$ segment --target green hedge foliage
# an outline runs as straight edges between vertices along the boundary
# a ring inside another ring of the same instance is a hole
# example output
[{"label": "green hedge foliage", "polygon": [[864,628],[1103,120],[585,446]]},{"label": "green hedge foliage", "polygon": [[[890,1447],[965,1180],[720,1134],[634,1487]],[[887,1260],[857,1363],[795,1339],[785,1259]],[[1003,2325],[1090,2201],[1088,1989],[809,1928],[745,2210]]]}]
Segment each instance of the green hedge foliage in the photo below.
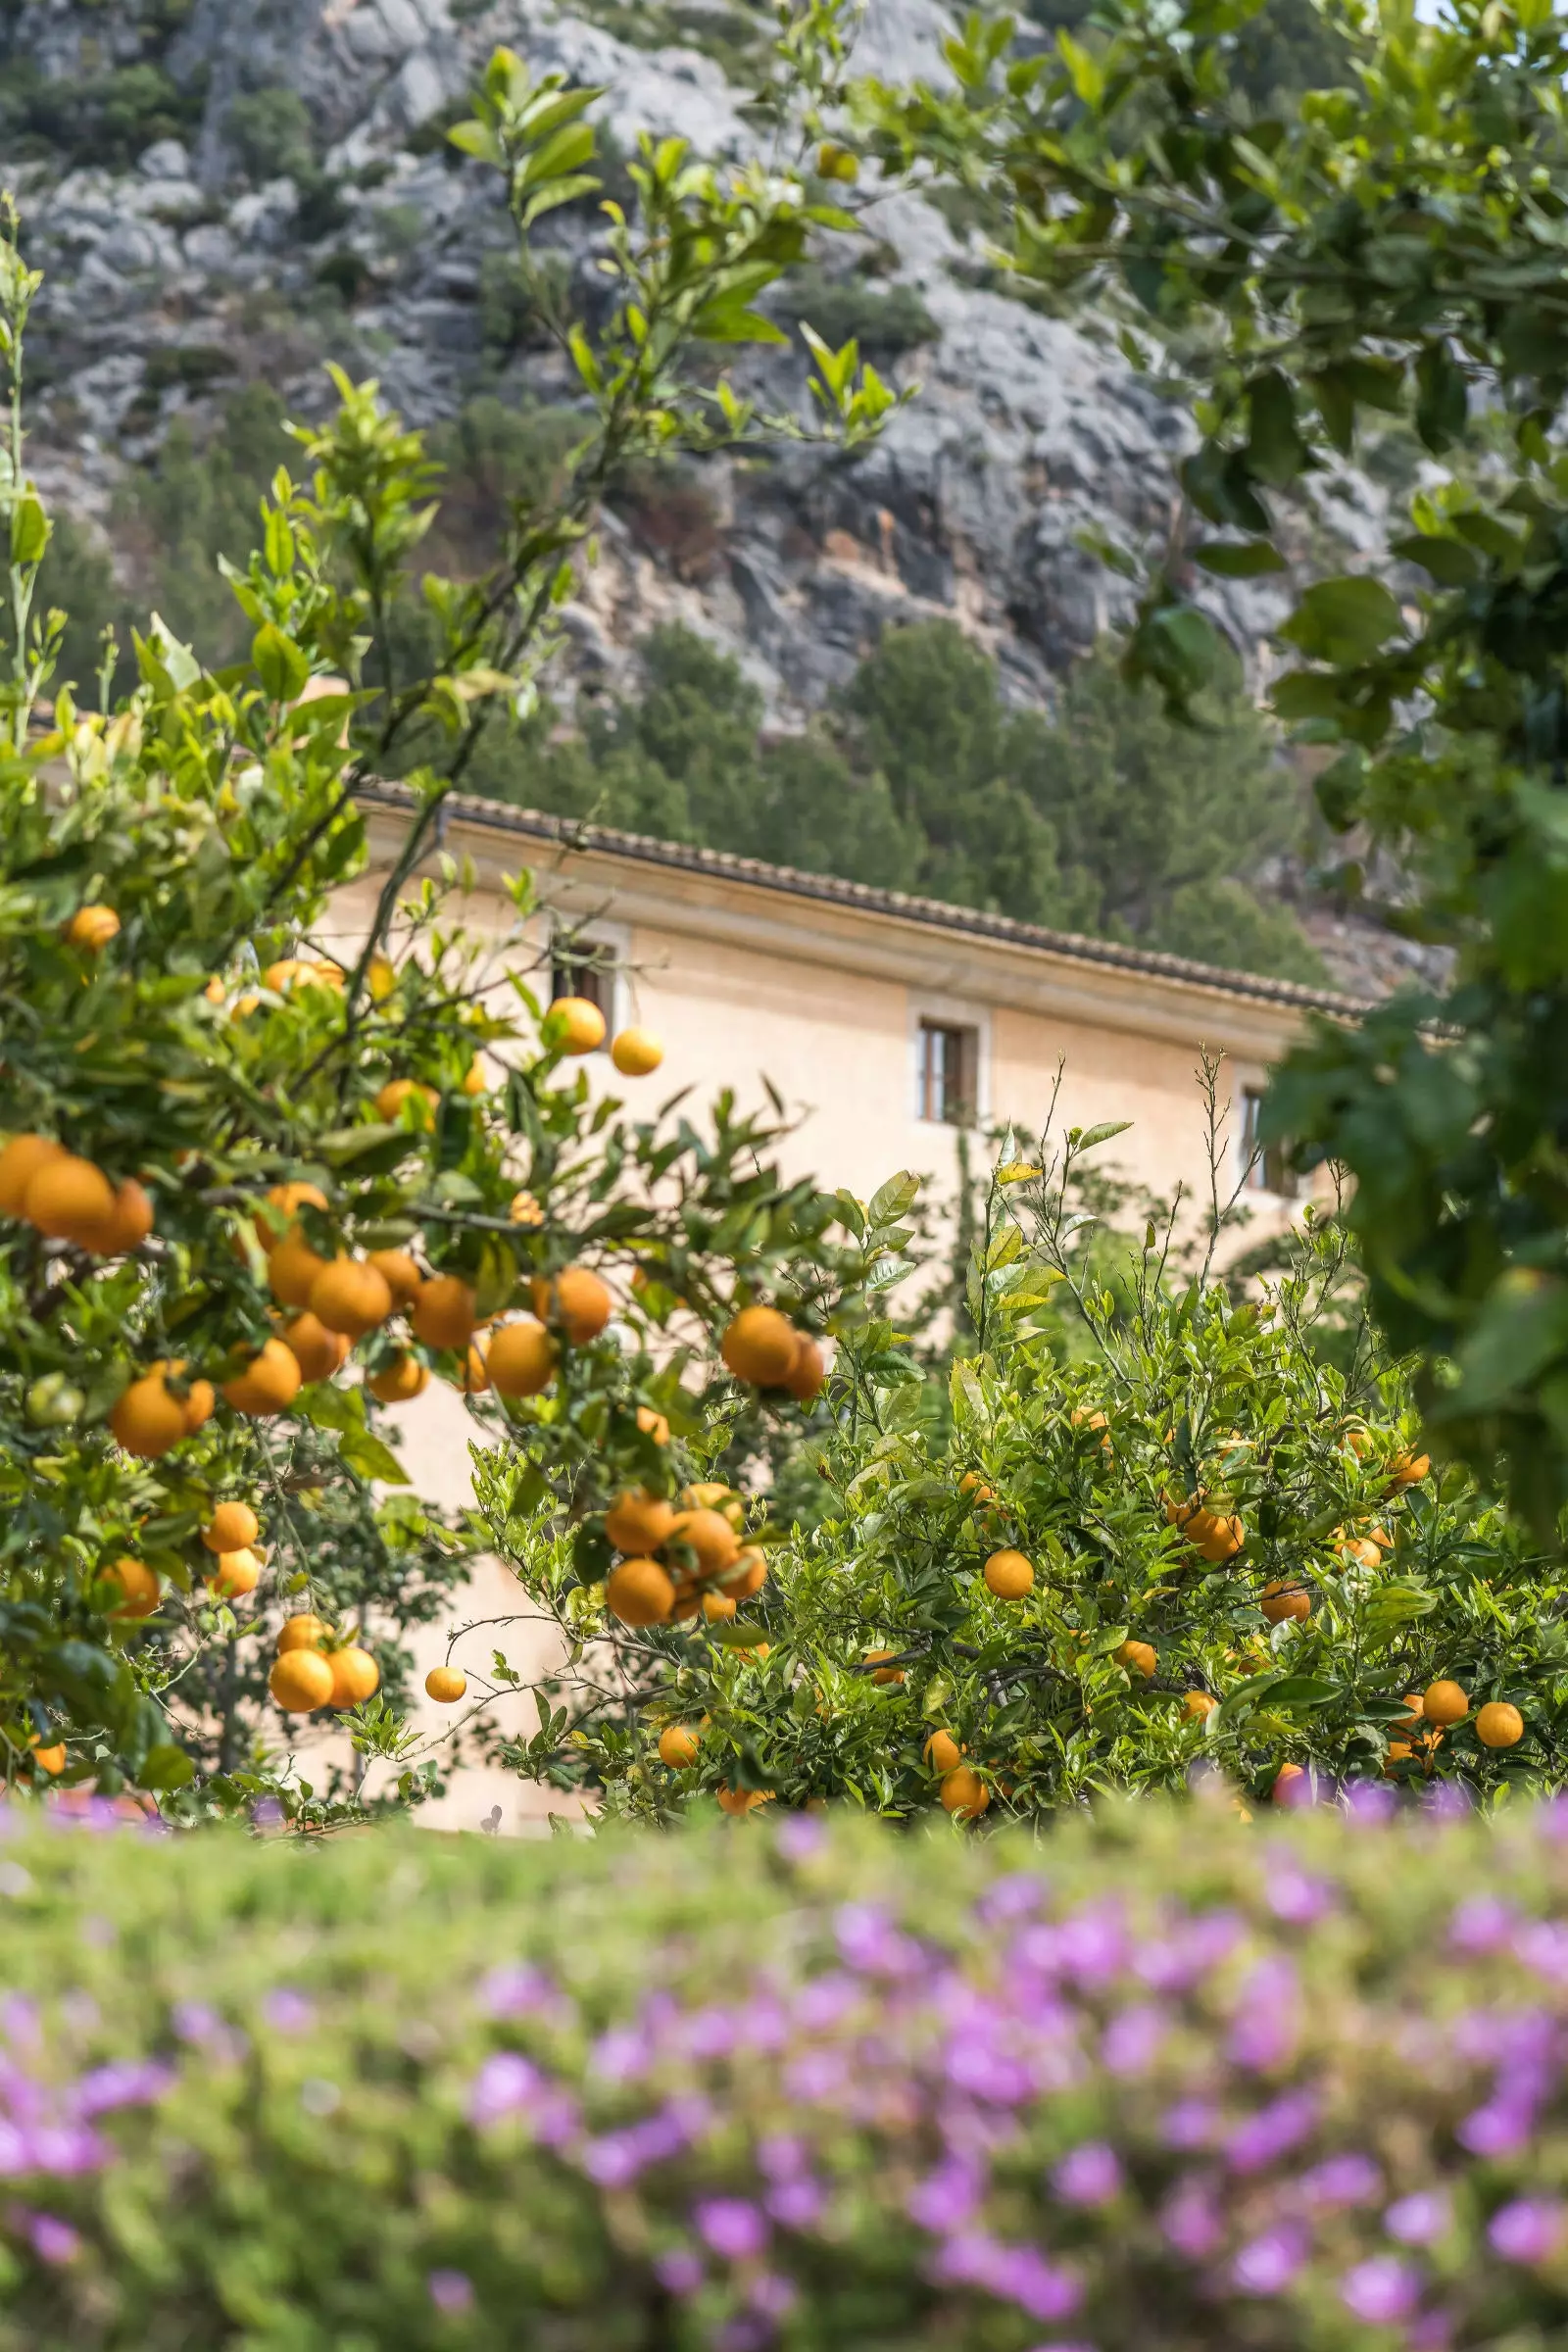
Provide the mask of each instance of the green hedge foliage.
[{"label": "green hedge foliage", "polygon": [[1245,1826],[1219,1808],[1102,1810],[1048,1841],[907,1836],[805,1815],[521,1848],[387,1834],[318,1843],[112,1834],[114,1814],[35,1827],[13,1805],[0,1854],[7,1987],[0,2001],[0,2347],[86,2352],[401,2352],[404,2347],[566,2352],[1045,2351],[1382,2352],[1559,2343],[1568,2321],[1568,2144],[1561,2084],[1568,1997],[1568,1819],[1561,1808],[1389,1825],[1376,1789],[1347,1810]]}]

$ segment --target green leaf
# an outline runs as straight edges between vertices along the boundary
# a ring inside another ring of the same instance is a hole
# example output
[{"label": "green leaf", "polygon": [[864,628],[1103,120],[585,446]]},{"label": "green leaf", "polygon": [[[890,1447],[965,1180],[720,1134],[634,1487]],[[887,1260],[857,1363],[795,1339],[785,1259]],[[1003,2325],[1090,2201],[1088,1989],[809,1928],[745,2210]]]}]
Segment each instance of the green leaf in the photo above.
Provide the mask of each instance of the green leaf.
[{"label": "green leaf", "polygon": [[1286,1675],[1273,1684],[1268,1692],[1268,1702],[1271,1708],[1315,1708],[1326,1704],[1341,1694],[1341,1686],[1337,1683],[1306,1674]]},{"label": "green leaf", "polygon": [[1371,659],[1383,644],[1403,627],[1399,607],[1391,591],[1380,581],[1364,575],[1343,575],[1318,582],[1304,592],[1292,617],[1278,634],[1310,657],[1341,666],[1355,666]]},{"label": "green leaf", "polygon": [[1468,387],[1465,372],[1455,364],[1446,343],[1439,342],[1425,348],[1417,364],[1417,385],[1416,429],[1425,447],[1439,456],[1463,436],[1468,419]]},{"label": "green leaf", "polygon": [[11,562],[20,568],[31,566],[41,560],[50,539],[50,524],[44,508],[36,496],[29,493],[20,498],[13,511],[11,524]]},{"label": "green leaf", "polygon": [[310,673],[309,660],[303,651],[270,621],[257,633],[252,646],[252,662],[270,702],[280,704],[294,701],[304,688]]},{"label": "green leaf", "polygon": [[1066,67],[1077,97],[1088,107],[1098,107],[1104,91],[1104,73],[1099,61],[1073,38],[1067,30],[1057,30],[1056,39],[1058,51]]},{"label": "green leaf", "polygon": [[448,142],[461,151],[481,161],[500,167],[505,164],[505,156],[495,132],[486,124],[476,120],[469,120],[451,126],[447,133]]},{"label": "green leaf", "polygon": [[171,1742],[152,1746],[144,1759],[136,1776],[138,1786],[149,1790],[172,1790],[187,1785],[194,1776],[194,1765],[190,1756],[181,1748]]},{"label": "green leaf", "polygon": [[920,1178],[906,1171],[902,1171],[882,1184],[869,1202],[868,1219],[870,1227],[875,1228],[894,1223],[905,1215],[917,1198],[920,1188]]},{"label": "green leaf", "polygon": [[1231,578],[1247,578],[1284,571],[1288,568],[1287,561],[1267,540],[1245,543],[1212,542],[1193,550],[1195,560],[1202,569],[1216,576]]},{"label": "green leaf", "polygon": [[738,1621],[718,1622],[710,1629],[712,1638],[724,1647],[740,1649],[754,1648],[770,1640],[769,1631],[765,1626]]},{"label": "green leaf", "polygon": [[1080,1155],[1130,1128],[1133,1122],[1129,1120],[1099,1123],[1082,1132],[1073,1131],[1069,1139]]},{"label": "green leaf", "polygon": [[1394,554],[1423,568],[1443,586],[1459,587],[1470,585],[1480,576],[1481,565],[1474,552],[1457,539],[1442,535],[1417,533],[1395,540],[1392,549]]},{"label": "green leaf", "polygon": [[1246,454],[1250,474],[1275,487],[1288,488],[1311,463],[1311,454],[1298,427],[1294,387],[1278,368],[1263,369],[1249,385],[1250,431]]},{"label": "green leaf", "polygon": [[344,1435],[340,1447],[342,1459],[363,1478],[390,1485],[408,1485],[412,1483],[398,1458],[382,1442],[367,1430],[351,1430]]}]

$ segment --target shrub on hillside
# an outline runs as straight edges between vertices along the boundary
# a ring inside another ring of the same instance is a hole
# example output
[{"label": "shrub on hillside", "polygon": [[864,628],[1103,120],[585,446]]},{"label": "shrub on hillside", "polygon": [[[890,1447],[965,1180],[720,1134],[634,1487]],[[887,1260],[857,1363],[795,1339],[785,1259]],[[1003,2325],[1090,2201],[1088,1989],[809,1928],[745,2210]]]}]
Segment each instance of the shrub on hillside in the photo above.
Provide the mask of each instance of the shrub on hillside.
[{"label": "shrub on hillside", "polygon": [[502,1848],[479,1841],[368,1838],[320,1849],[45,1833],[12,1838],[0,1862],[8,1961],[0,2084],[0,2348],[161,2352],[268,2344],[388,2352],[818,2352],[849,2345],[930,2352],[1021,2352],[1050,2343],[1114,2352],[1431,2352],[1556,2342],[1568,2321],[1568,2112],[1562,2091],[1568,1863],[1561,1810],[1403,1833],[1367,1820],[1260,1827],[1149,1807],[1066,1826],[1049,1847],[855,1835],[808,1818],[666,1839]]}]

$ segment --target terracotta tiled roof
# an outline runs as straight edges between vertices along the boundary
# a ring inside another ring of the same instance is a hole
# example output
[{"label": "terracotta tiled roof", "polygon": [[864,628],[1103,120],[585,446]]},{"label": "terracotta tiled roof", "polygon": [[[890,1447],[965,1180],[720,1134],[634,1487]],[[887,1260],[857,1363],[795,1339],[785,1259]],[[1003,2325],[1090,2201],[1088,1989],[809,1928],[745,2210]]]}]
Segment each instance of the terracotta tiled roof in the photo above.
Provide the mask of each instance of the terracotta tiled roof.
[{"label": "terracotta tiled roof", "polygon": [[[883,916],[1222,992],[1249,1000],[1352,1018],[1369,1010],[1367,1002],[1339,993],[1128,945],[1059,931],[995,913],[742,857],[523,808],[482,797],[453,793],[444,805],[449,817],[502,835],[740,883],[765,891]],[[360,798],[368,805],[413,811],[416,798],[405,786],[380,781],[361,786]]]}]

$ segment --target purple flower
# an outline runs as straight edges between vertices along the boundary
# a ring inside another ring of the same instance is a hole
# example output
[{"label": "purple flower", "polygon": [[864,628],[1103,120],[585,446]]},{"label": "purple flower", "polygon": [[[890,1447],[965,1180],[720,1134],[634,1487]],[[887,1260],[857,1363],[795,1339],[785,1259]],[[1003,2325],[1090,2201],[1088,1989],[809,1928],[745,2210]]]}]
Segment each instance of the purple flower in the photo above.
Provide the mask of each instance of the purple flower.
[{"label": "purple flower", "polygon": [[1353,1821],[1370,1826],[1382,1825],[1391,1820],[1396,1810],[1398,1799],[1393,1788],[1372,1781],[1358,1781],[1349,1785],[1344,1795],[1344,1807]]},{"label": "purple flower", "polygon": [[206,2003],[182,2001],[174,2004],[171,2014],[172,2028],[177,2038],[188,2043],[200,2045],[216,2039],[223,2031],[223,2022],[217,2011]]},{"label": "purple flower", "polygon": [[764,2208],[770,2218],[784,2228],[796,2230],[807,2230],[814,2228],[821,2219],[826,2203],[826,2193],[814,2180],[804,2178],[778,2181],[769,2188],[763,2199]]},{"label": "purple flower", "polygon": [[1175,2190],[1160,2212],[1159,2225],[1168,2245],[1189,2260],[1200,2260],[1214,2252],[1224,2236],[1224,2227],[1216,2200],[1205,2184],[1186,2181]]},{"label": "purple flower", "polygon": [[786,1813],[777,1822],[774,1834],[774,1845],[789,1863],[799,1865],[811,1859],[822,1850],[827,1838],[825,1827],[819,1819],[804,1813]]},{"label": "purple flower", "polygon": [[780,2274],[763,2271],[751,2278],[746,2289],[746,2301],[750,2309],[765,2320],[781,2320],[793,2307],[798,2298],[798,2290],[793,2280]]},{"label": "purple flower", "polygon": [[531,2062],[517,2053],[503,2050],[486,2059],[469,2092],[468,2117],[475,2129],[485,2130],[530,2105],[544,2086],[543,2078]]},{"label": "purple flower", "polygon": [[1511,1907],[1493,1894],[1488,1893],[1463,1900],[1454,1911],[1448,1930],[1448,1941],[1455,1950],[1469,1954],[1483,1954],[1496,1950],[1506,1943],[1516,1925],[1516,1915]]},{"label": "purple flower", "polygon": [[[1450,1782],[1436,1782],[1426,1790],[1422,1805],[1423,1814],[1439,1821],[1452,1821],[1468,1817],[1472,1810],[1471,1798],[1462,1784]],[[1451,2322],[1445,2320],[1445,2328],[1451,2326]],[[1409,2340],[1414,2344],[1415,2338],[1413,2333]]]},{"label": "purple flower", "polygon": [[793,2006],[796,2025],[807,2033],[818,2033],[833,2029],[861,1998],[861,1988],[843,1971],[832,1971],[808,1982],[797,1994]]},{"label": "purple flower", "polygon": [[272,1989],[262,2002],[262,2012],[265,2022],[275,2031],[281,2033],[303,2032],[313,2024],[315,2015],[314,2005],[308,1997],[293,1987],[283,1986]]},{"label": "purple flower", "polygon": [[671,2248],[657,2256],[653,2265],[655,2276],[669,2293],[679,2296],[689,2296],[696,2293],[703,2283],[706,2275],[700,2258],[689,2249]]},{"label": "purple flower", "polygon": [[1155,1989],[1173,1991],[1189,1988],[1226,1957],[1246,1931],[1246,1923],[1237,1912],[1219,1911],[1204,1913],[1172,1928],[1139,1947],[1133,1962],[1135,1973]]},{"label": "purple flower", "polygon": [[1265,1901],[1275,1917],[1289,1925],[1310,1925],[1327,1914],[1334,1907],[1334,1891],[1326,1882],[1292,1867],[1274,1869],[1265,1889]]},{"label": "purple flower", "polygon": [[839,1908],[834,1923],[839,1951],[846,1964],[859,1974],[892,1978],[910,1977],[925,1966],[919,1946],[898,1929],[885,1913],[870,1905],[849,1904]]},{"label": "purple flower", "polygon": [[1483,2156],[1495,2156],[1517,2153],[1528,2144],[1534,2133],[1535,2120],[1532,2105],[1519,2101],[1496,2100],[1472,2112],[1457,2126],[1455,2135],[1472,2153]]},{"label": "purple flower", "polygon": [[468,2311],[473,2306],[474,2292],[471,2280],[464,2272],[454,2269],[435,2269],[428,2274],[426,2284],[431,2304],[444,2315],[455,2316]]},{"label": "purple flower", "polygon": [[1108,1906],[1101,1905],[1086,1909],[1062,1922],[1058,1930],[1057,1958],[1061,1973],[1083,1985],[1095,1987],[1126,1966],[1127,1941],[1120,1920]]},{"label": "purple flower", "polygon": [[162,2097],[172,2087],[176,2078],[172,2068],[157,2061],[115,2061],[87,2073],[74,2087],[70,2104],[77,2116],[87,2118],[123,2106],[151,2104]]},{"label": "purple flower", "polygon": [[1284,2291],[1293,2281],[1307,2256],[1307,2238],[1300,2229],[1283,2224],[1252,2240],[1238,2253],[1232,2266],[1233,2282],[1245,2292],[1270,2297]]},{"label": "purple flower", "polygon": [[1113,2201],[1123,2187],[1123,2174],[1119,2160],[1109,2144],[1090,2141],[1071,2151],[1051,2170],[1050,2180],[1054,2193],[1067,2203],[1088,2208]]},{"label": "purple flower", "polygon": [[1005,1874],[993,1883],[977,1899],[973,1907],[976,1920],[985,1926],[1013,1922],[1039,1909],[1049,1893],[1049,1883],[1041,1876],[1030,1871]]},{"label": "purple flower", "polygon": [[1488,2226],[1487,2238],[1494,2251],[1506,2261],[1523,2265],[1543,2262],[1554,2251],[1563,2230],[1563,2208],[1558,2202],[1537,2198],[1520,2198],[1498,2209]]},{"label": "purple flower", "polygon": [[270,1831],[282,1827],[285,1817],[284,1808],[280,1800],[271,1795],[261,1799],[253,1806],[250,1817],[253,1828],[259,1831]]},{"label": "purple flower", "polygon": [[965,2232],[950,2238],[937,2252],[928,2269],[936,2282],[975,2284],[1001,2299],[1014,2302],[1031,2317],[1048,2320],[1067,2317],[1082,2297],[1077,2282],[1031,2247],[1009,2247],[981,2232]]},{"label": "purple flower", "polygon": [[985,2193],[986,2170],[977,2157],[967,2154],[953,2154],[917,2183],[906,2199],[906,2210],[917,2225],[937,2234],[949,2234],[967,2228]]},{"label": "purple flower", "polygon": [[653,2061],[654,2052],[650,2036],[640,2027],[617,2027],[606,2032],[594,2045],[590,2055],[590,2068],[596,2076],[609,2082],[618,2083],[637,2080],[647,2072]]},{"label": "purple flower", "polygon": [[1397,2200],[1387,2209],[1383,2218],[1386,2232],[1400,2242],[1415,2245],[1431,2244],[1447,2230],[1451,2217],[1448,2199],[1440,2192],[1417,2191]]},{"label": "purple flower", "polygon": [[760,2169],[768,2180],[777,2180],[799,2178],[809,2168],[809,2151],[806,2142],[800,2135],[792,2133],[768,2133],[758,2142],[757,2158]]},{"label": "purple flower", "polygon": [[74,2260],[79,2251],[81,2242],[78,2232],[69,2223],[53,2215],[39,2212],[30,2216],[26,2225],[28,2236],[34,2251],[40,2260],[52,2266],[63,2266]]},{"label": "purple flower", "polygon": [[1420,2297],[1421,2281],[1413,2267],[1396,2255],[1377,2255],[1360,2263],[1345,2274],[1340,2282],[1341,2300],[1353,2315],[1369,2325],[1386,2326],[1408,2318]]},{"label": "purple flower", "polygon": [[36,2047],[41,2037],[37,2005],[26,1996],[12,1992],[0,1997],[0,2034],[17,2047]]},{"label": "purple flower", "polygon": [[1364,2154],[1347,2153],[1327,2159],[1302,2176],[1298,2190],[1305,2203],[1322,2208],[1347,2207],[1368,2202],[1380,2194],[1383,2187],[1383,2176],[1377,2164]]},{"label": "purple flower", "polygon": [[1162,2138],[1173,2148],[1189,2150],[1204,2147],[1214,2138],[1219,2114],[1210,2102],[1195,2097],[1188,2097],[1178,2101],[1166,2112],[1160,2127]]},{"label": "purple flower", "polygon": [[1454,2332],[1455,2321],[1452,2313],[1442,2307],[1436,2307],[1414,2319],[1407,2327],[1405,2334],[1406,2352],[1446,2352]]},{"label": "purple flower", "polygon": [[1314,2092],[1302,2090],[1284,2094],[1238,2126],[1226,2139],[1226,2154],[1233,2169],[1244,2173],[1259,2170],[1308,2136],[1317,2124],[1318,2100]]},{"label": "purple flower", "polygon": [[574,2013],[572,2004],[541,1970],[530,1965],[504,1964],[490,1971],[480,1984],[478,1998],[485,2013],[493,2019],[509,2020],[537,2014],[561,2025],[569,2022]]},{"label": "purple flower", "polygon": [[1251,2071],[1269,2071],[1283,2063],[1295,2046],[1297,2029],[1298,1985],[1296,1969],[1281,1955],[1272,1955],[1259,1961],[1250,1972],[1239,1996],[1238,2009],[1228,2039],[1228,2053],[1234,2062]]},{"label": "purple flower", "polygon": [[1568,1925],[1557,1922],[1535,1922],[1520,1928],[1513,1939],[1513,1948],[1518,1959],[1535,1973],[1554,1984],[1568,1984]]},{"label": "purple flower", "polygon": [[767,2222],[759,2207],[746,2199],[720,2197],[704,2200],[695,2207],[693,2217],[697,2230],[713,2253],[728,2261],[751,2261],[760,2256],[768,2241]]},{"label": "purple flower", "polygon": [[1150,2003],[1133,2006],[1109,2020],[1101,2042],[1101,2060],[1112,2075],[1140,2075],[1152,2064],[1168,2032],[1168,2019],[1163,2011]]}]

